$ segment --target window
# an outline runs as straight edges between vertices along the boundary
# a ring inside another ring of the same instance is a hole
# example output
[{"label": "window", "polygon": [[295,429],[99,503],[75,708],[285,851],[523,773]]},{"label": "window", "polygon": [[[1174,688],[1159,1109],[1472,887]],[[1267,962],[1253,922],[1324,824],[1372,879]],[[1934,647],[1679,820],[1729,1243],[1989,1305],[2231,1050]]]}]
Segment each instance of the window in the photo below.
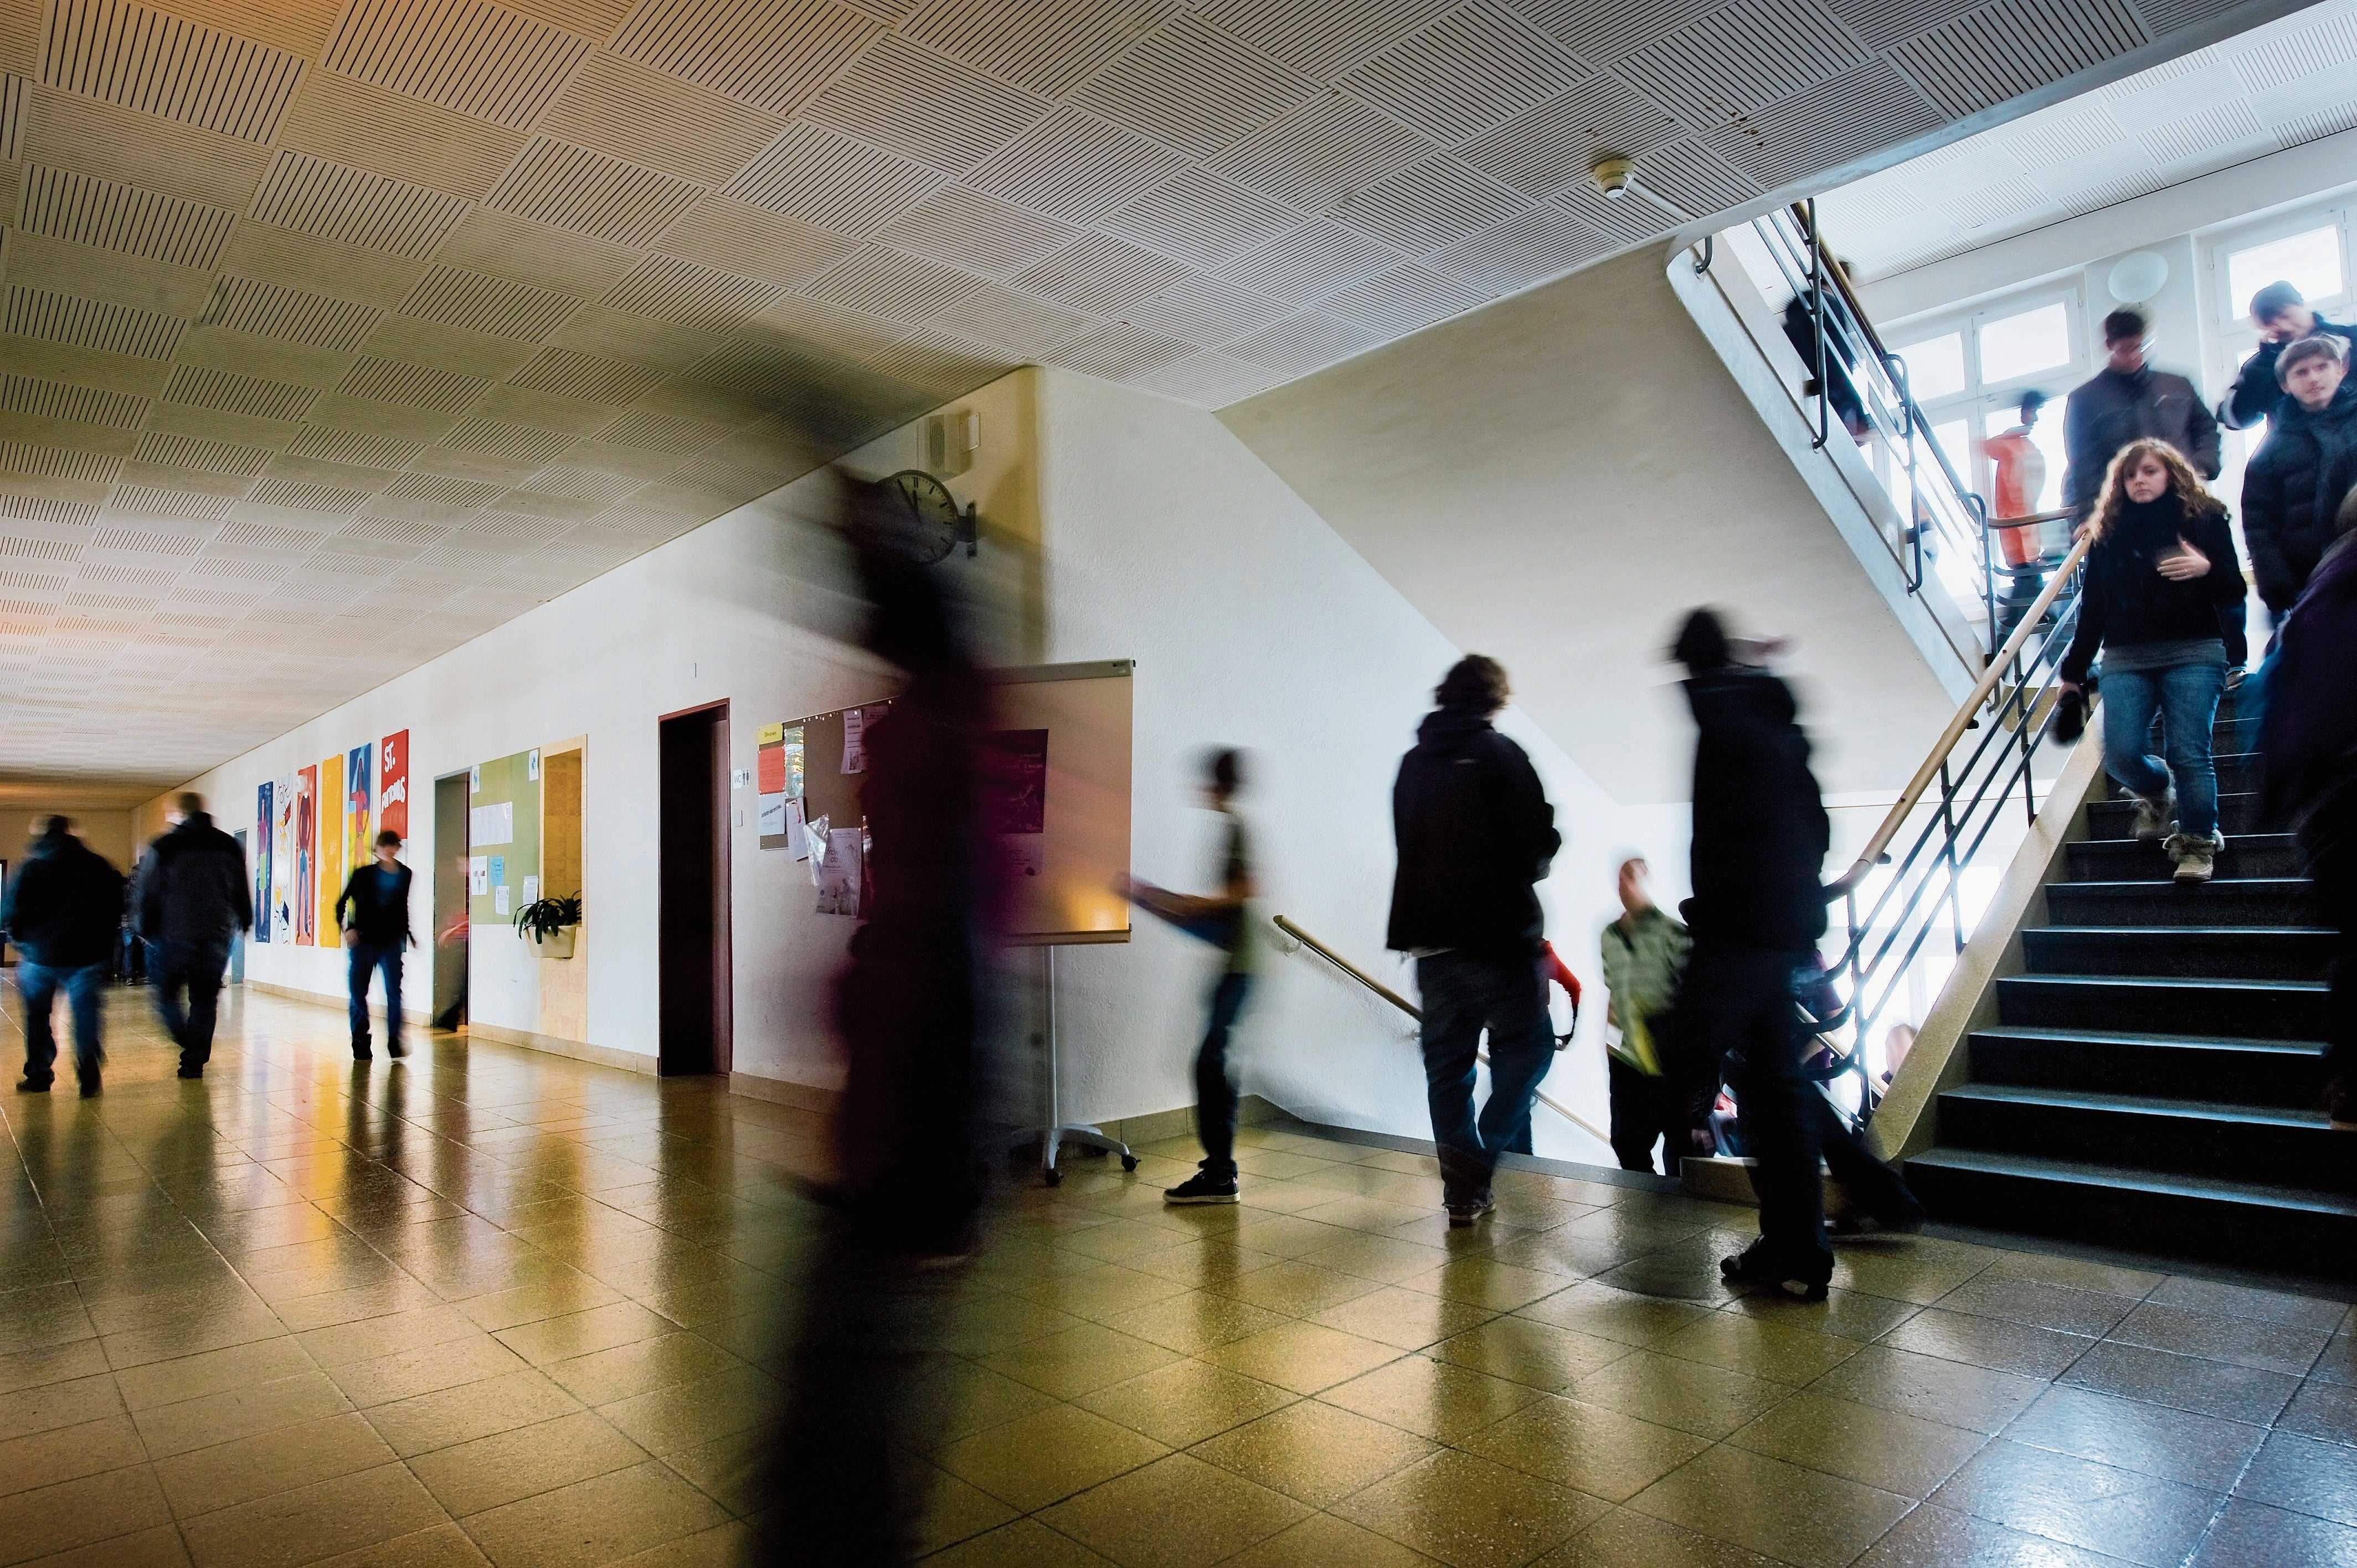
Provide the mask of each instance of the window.
[{"label": "window", "polygon": [[[2059,401],[2043,411],[2029,435],[2032,445],[2046,458],[2044,483],[2038,495],[2029,499],[2029,510],[2047,511],[2061,506],[2061,484],[2067,461],[2063,439],[2062,408]],[[2014,427],[2020,422],[2018,407],[2010,404],[1989,409],[1984,415],[1985,435],[1995,437]]]},{"label": "window", "polygon": [[2328,300],[2343,293],[2342,248],[2339,225],[2330,224],[2226,253],[2227,282],[2225,309],[2233,316],[2246,313],[2252,295],[2267,284],[2280,280],[2290,282],[2308,301]]},{"label": "window", "polygon": [[1907,347],[1899,353],[1907,367],[1910,393],[1920,405],[1964,391],[1966,385],[1963,334],[1954,332]]},{"label": "window", "polygon": [[1977,327],[1981,383],[1993,386],[2068,365],[2072,358],[2067,304],[2059,300],[2039,308],[1986,322]]}]

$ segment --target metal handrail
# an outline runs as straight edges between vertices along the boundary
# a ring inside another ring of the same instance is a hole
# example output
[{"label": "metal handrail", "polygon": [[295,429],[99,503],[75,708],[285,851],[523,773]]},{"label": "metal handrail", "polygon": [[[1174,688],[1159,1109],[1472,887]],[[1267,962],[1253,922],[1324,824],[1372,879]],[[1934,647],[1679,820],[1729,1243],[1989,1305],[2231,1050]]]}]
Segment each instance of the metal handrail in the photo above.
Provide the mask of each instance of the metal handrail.
[{"label": "metal handrail", "polygon": [[[1282,915],[1271,917],[1273,926],[1282,934],[1316,954],[1345,975],[1420,1024],[1423,1015],[1418,1007],[1361,970]],[[1609,1135],[1541,1091],[1536,1093],[1535,1100],[1601,1141],[1609,1145]],[[1479,1058],[1485,1063],[1490,1059],[1486,1050],[1479,1050]]]}]

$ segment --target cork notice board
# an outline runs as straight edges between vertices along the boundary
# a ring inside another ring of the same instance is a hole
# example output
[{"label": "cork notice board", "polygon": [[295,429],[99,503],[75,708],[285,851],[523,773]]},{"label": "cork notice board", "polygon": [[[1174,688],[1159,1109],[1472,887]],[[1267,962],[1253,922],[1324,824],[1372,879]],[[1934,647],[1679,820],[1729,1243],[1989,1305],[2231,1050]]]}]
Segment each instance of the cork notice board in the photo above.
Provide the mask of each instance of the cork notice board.
[{"label": "cork notice board", "polygon": [[843,767],[846,745],[846,714],[858,714],[860,726],[880,720],[891,706],[888,699],[762,727],[757,758],[757,789],[759,811],[759,848],[800,853],[801,846],[787,830],[783,801],[800,798],[805,822],[825,817],[834,828],[859,827],[865,820],[859,795],[866,771],[845,773]]}]

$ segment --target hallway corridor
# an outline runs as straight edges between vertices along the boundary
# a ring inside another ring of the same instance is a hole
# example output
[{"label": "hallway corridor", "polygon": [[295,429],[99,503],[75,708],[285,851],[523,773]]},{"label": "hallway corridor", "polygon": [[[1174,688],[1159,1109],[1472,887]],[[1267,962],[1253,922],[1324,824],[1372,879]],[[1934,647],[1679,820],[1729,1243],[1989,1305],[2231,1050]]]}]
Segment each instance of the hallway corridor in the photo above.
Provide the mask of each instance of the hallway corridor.
[{"label": "hallway corridor", "polygon": [[[1451,1235],[1424,1156],[1261,1129],[1246,1133],[1243,1207],[1166,1211],[1157,1190],[1192,1164],[1191,1140],[1148,1148],[1137,1173],[1082,1164],[1060,1188],[1014,1192],[989,1250],[960,1277],[958,1320],[928,1377],[927,1530],[943,1564],[1004,1566],[1672,1568],[2357,1564],[2357,1340],[2342,1304],[1926,1238],[1849,1245],[1824,1307],[1729,1299],[1715,1261],[1748,1240],[1749,1213],[1650,1189],[1527,1174],[1501,1176],[1495,1223]],[[0,1098],[10,1141],[0,1287],[0,1563],[525,1565],[731,1563],[744,1548],[743,1435],[775,1397],[776,1329],[805,1211],[791,1183],[817,1150],[809,1112],[525,1051],[439,1036],[400,1065],[350,1063],[335,1010],[253,993],[231,1001],[208,1079],[182,1085],[138,993],[114,991],[106,1094]],[[6,1049],[22,1047],[11,993]]]}]

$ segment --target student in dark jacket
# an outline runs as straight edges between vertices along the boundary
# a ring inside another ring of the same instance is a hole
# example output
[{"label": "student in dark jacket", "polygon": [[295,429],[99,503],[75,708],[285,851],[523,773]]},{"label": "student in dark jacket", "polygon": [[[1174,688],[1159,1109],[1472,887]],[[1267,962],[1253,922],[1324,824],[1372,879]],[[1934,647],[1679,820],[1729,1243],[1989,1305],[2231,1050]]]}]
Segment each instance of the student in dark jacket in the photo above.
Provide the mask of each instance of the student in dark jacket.
[{"label": "student in dark jacket", "polygon": [[2065,411],[2066,468],[2063,500],[2080,521],[2092,511],[2114,457],[2134,440],[2160,440],[2176,448],[2204,478],[2215,478],[2222,469],[2218,425],[2190,381],[2180,375],[2154,369],[2147,361],[2150,323],[2141,311],[2126,307],[2107,315],[2103,324],[2108,361],[2101,371],[2071,392]]},{"label": "student in dark jacket", "polygon": [[[1417,744],[1402,761],[1392,797],[1398,859],[1386,945],[1415,956],[1429,1106],[1451,1226],[1469,1226],[1493,1207],[1491,1180],[1498,1153],[1528,1150],[1530,1107],[1555,1053],[1543,961],[1544,920],[1534,885],[1547,875],[1561,840],[1541,782],[1523,750],[1491,725],[1510,694],[1505,671],[1494,660],[1470,654],[1451,668],[1435,693],[1437,708],[1420,724]],[[1473,1104],[1478,1042],[1485,1026],[1490,1034],[1491,1090],[1477,1119]]]},{"label": "student in dark jacket", "polygon": [[2218,422],[2225,429],[2244,430],[2276,416],[2287,399],[2277,373],[2278,358],[2287,345],[2312,335],[2330,335],[2346,343],[2357,338],[2357,329],[2327,320],[2308,306],[2298,289],[2287,281],[2277,281],[2260,288],[2250,303],[2250,319],[2262,339],[2259,349],[2240,367],[2234,381],[2216,410]]},{"label": "student in dark jacket", "polygon": [[102,990],[120,920],[124,879],[114,867],[72,835],[67,817],[49,817],[0,902],[0,930],[21,950],[16,979],[25,1011],[27,1061],[19,1092],[47,1092],[52,1084],[57,1049],[51,1016],[57,990],[65,989],[72,1015],[77,1077],[84,1098],[101,1092]]},{"label": "student in dark jacket", "polygon": [[2265,758],[2265,805],[2270,815],[2290,819],[2304,854],[2317,907],[2337,933],[2327,1011],[2326,1103],[2335,1127],[2357,1130],[2357,491],[2344,497],[2336,515],[2337,535],[2276,633],[2277,655],[2271,676],[2273,690],[2259,744]]},{"label": "student in dark jacket", "polygon": [[[2164,838],[2181,886],[2208,881],[2221,847],[2211,736],[2227,665],[2219,612],[2242,599],[2244,590],[2222,508],[2178,451],[2158,441],[2137,441],[2115,457],[2090,527],[2093,542],[2086,559],[2078,628],[2059,671],[2064,693],[2080,692],[2098,650],[2103,650],[2104,748],[2106,769],[2138,800],[2134,835],[2147,841]],[[2166,763],[2147,753],[2155,714],[2161,717]]]},{"label": "student in dark jacket", "polygon": [[2335,534],[2334,520],[2352,463],[2357,461],[2357,384],[2347,378],[2348,346],[2341,338],[2319,333],[2285,347],[2275,362],[2287,396],[2272,421],[2269,434],[2245,469],[2242,521],[2260,595],[2277,620],[2289,611]]},{"label": "student in dark jacket", "polygon": [[1737,1092],[1752,1165],[1749,1174],[1760,1205],[1760,1239],[1741,1255],[1722,1260],[1721,1273],[1733,1285],[1759,1284],[1802,1301],[1824,1300],[1834,1261],[1825,1235],[1820,1162],[1830,1155],[1853,1194],[1881,1225],[1900,1230],[1920,1224],[1920,1209],[1902,1183],[1835,1119],[1803,1061],[1809,1031],[1800,1024],[1799,1000],[1824,986],[1816,944],[1827,927],[1820,875],[1831,833],[1792,694],[1783,682],[1741,656],[1716,611],[1699,608],[1688,617],[1671,651],[1688,671],[1685,689],[1698,728],[1693,789],[1692,898],[1683,907],[1695,941],[1680,995],[1675,1059],[1689,1093],[1706,1107],[1723,1074]]},{"label": "student in dark jacket", "polygon": [[148,946],[148,968],[159,1016],[180,1049],[179,1078],[200,1079],[210,1054],[221,986],[234,938],[253,925],[252,900],[243,852],[232,837],[214,827],[199,795],[188,791],[177,796],[172,812],[175,827],[151,843],[136,872],[134,897],[137,929]]},{"label": "student in dark jacket", "polygon": [[335,916],[349,953],[349,1019],[353,1059],[365,1062],[371,1058],[368,994],[372,972],[383,973],[388,1056],[398,1058],[406,1054],[402,1031],[402,973],[404,950],[412,939],[409,913],[412,870],[397,859],[403,840],[389,828],[376,835],[372,863],[353,871],[336,902]]}]

